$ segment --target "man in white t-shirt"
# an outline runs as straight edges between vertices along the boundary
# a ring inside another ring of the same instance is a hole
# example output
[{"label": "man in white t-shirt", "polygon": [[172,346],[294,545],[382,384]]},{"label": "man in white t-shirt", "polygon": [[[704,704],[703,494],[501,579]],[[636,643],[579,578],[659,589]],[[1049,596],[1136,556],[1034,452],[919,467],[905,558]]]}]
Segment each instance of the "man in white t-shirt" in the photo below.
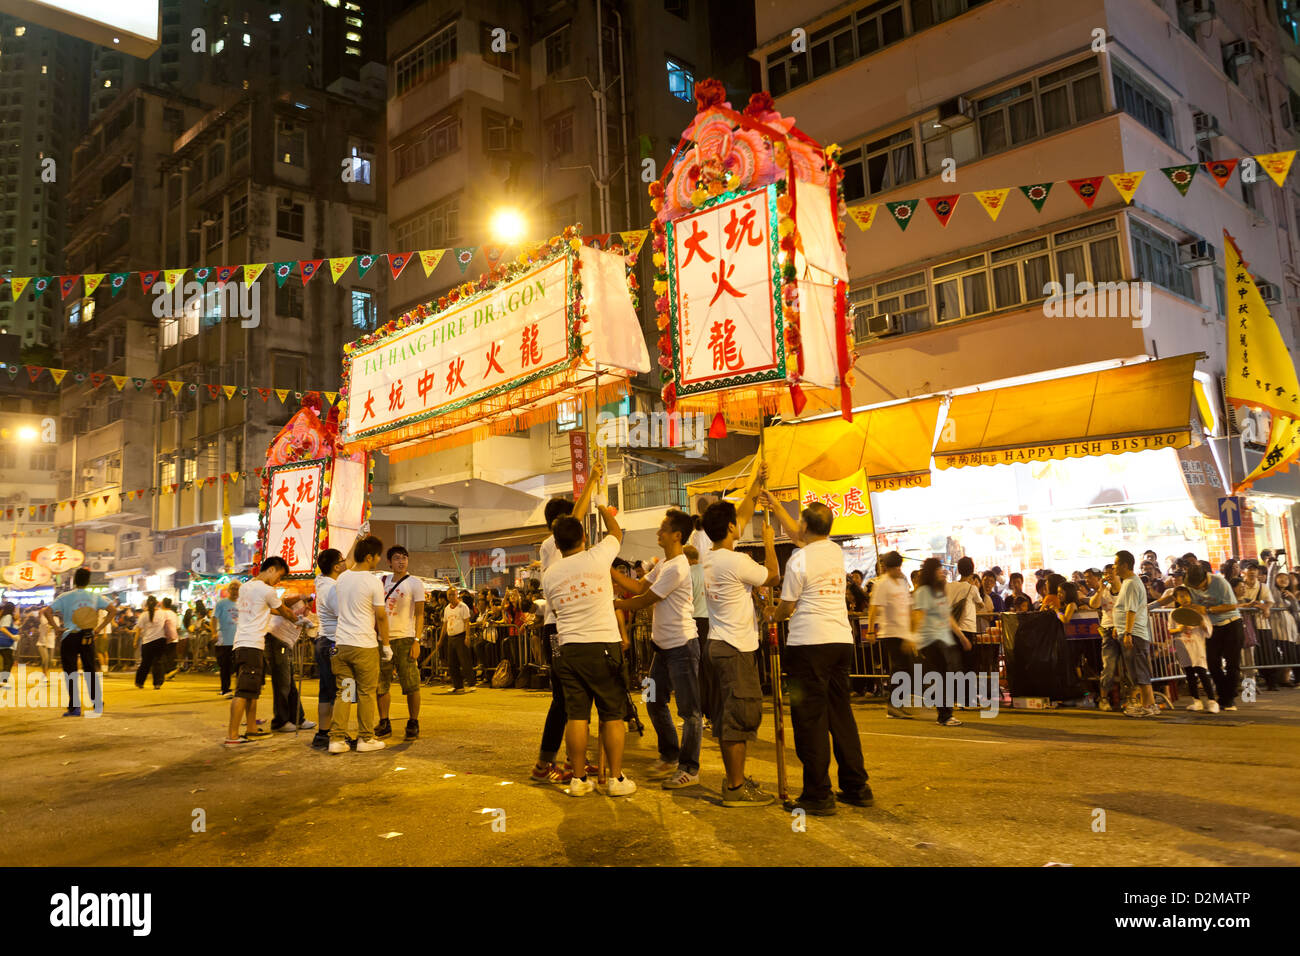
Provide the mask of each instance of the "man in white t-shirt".
[{"label": "man in white t-shirt", "polygon": [[780,579],[773,530],[768,523],[763,529],[764,565],[760,565],[747,556],[734,550],[740,527],[747,526],[753,515],[756,501],[766,475],[766,463],[757,468],[739,508],[727,501],[716,502],[707,508],[702,522],[713,547],[702,555],[704,587],[710,622],[707,650],[716,681],[717,694],[714,713],[710,717],[714,735],[719,741],[726,773],[722,789],[722,804],[727,807],[765,806],[776,799],[744,775],[747,742],[756,739],[762,715],[762,692],[757,661],[758,639],[752,588],[776,585]]},{"label": "man in white t-shirt", "polygon": [[[667,789],[678,789],[698,784],[702,723],[699,692],[699,644],[694,616],[693,582],[690,564],[683,550],[683,542],[688,541],[694,525],[691,518],[681,510],[668,510],[656,537],[666,559],[654,565],[643,580],[635,580],[615,568],[612,573],[616,583],[635,596],[615,602],[615,609],[632,612],[653,606],[652,640],[655,646],[647,698],[647,710],[657,735],[660,760],[651,771],[656,775],[669,775],[663,786]],[[678,717],[684,722],[680,744],[669,706],[670,694],[676,696]]]},{"label": "man in white t-shirt", "polygon": [[1098,611],[1102,668],[1100,683],[1099,709],[1103,711],[1113,711],[1114,707],[1110,699],[1111,688],[1117,684],[1119,663],[1122,655],[1122,646],[1115,633],[1113,611],[1120,583],[1115,574],[1113,564],[1108,564],[1102,572],[1092,569],[1085,571],[1085,581],[1089,589],[1094,592],[1088,600],[1088,607]]},{"label": "man in white t-shirt", "polygon": [[337,684],[333,676],[334,639],[338,616],[336,596],[334,590],[337,579],[347,567],[346,559],[338,549],[330,548],[319,552],[316,562],[319,573],[315,580],[315,603],[318,622],[318,634],[314,643],[314,654],[318,676],[318,722],[312,744],[313,749],[327,751],[334,704],[337,696]]},{"label": "man in white t-shirt", "polygon": [[[460,590],[454,586],[447,590],[448,602],[443,611],[443,615],[450,674],[453,685],[453,694],[472,693],[475,689],[475,673],[472,658],[466,644],[468,623],[471,619],[471,612],[467,604],[461,600]],[[468,688],[464,683],[468,679]]]},{"label": "man in white t-shirt", "polygon": [[[585,756],[591,710],[594,700],[599,718],[599,740],[607,759],[608,783],[601,783],[604,792],[611,797],[634,793],[636,786],[622,771],[628,693],[620,676],[623,663],[621,637],[614,609],[611,567],[621,545],[623,534],[610,507],[601,506],[597,509],[609,534],[589,550],[581,522],[570,516],[557,517],[551,528],[560,556],[542,575],[542,588],[549,605],[555,612],[559,650],[553,677],[558,677],[564,693],[567,751],[574,759]],[[583,768],[574,767],[568,790],[571,796],[583,796],[595,788],[585,763]]]},{"label": "man in white t-shirt", "polygon": [[[272,613],[292,621],[294,616],[282,604],[276,588],[289,571],[287,563],[280,556],[271,556],[262,561],[257,576],[240,587],[237,625],[233,646],[234,665],[236,669],[236,687],[231,706],[226,746],[233,747],[270,736],[269,731],[259,730],[256,718],[257,703],[266,675],[266,644]],[[238,733],[242,721],[246,726],[246,734]]]},{"label": "man in white t-shirt", "polygon": [[375,734],[381,740],[392,735],[389,714],[391,699],[389,690],[395,670],[402,692],[407,698],[408,716],[404,736],[406,742],[415,741],[419,735],[420,683],[418,661],[424,621],[425,590],[419,578],[408,573],[409,554],[405,546],[395,545],[388,549],[386,556],[392,573],[384,576],[381,582],[384,589],[389,622],[392,657],[381,662],[378,690],[379,722]]},{"label": "man in white t-shirt", "polygon": [[795,805],[813,815],[834,815],[836,808],[829,771],[832,746],[836,757],[841,801],[857,806],[870,806],[873,800],[863,759],[859,734],[850,704],[851,687],[849,677],[853,656],[853,638],[846,611],[844,551],[829,538],[834,516],[826,504],[813,503],[804,508],[797,526],[779,502],[768,492],[765,505],[778,518],[797,547],[787,562],[779,606],[768,610],[769,621],[790,620],[785,661],[790,680],[790,702],[796,753],[803,766],[803,789]]},{"label": "man in white t-shirt", "polygon": [[[910,620],[912,608],[910,586],[901,569],[903,559],[899,552],[891,551],[882,556],[881,565],[883,572],[873,583],[868,614],[867,629],[881,645],[891,677],[890,687],[902,686],[908,672],[908,666],[915,657],[915,647],[912,641]],[[887,700],[887,717],[911,720],[914,715],[904,707],[895,704],[891,693]]]},{"label": "man in white t-shirt", "polygon": [[383,749],[385,744],[374,736],[377,709],[377,689],[382,650],[390,654],[388,620],[384,590],[378,578],[372,573],[379,563],[383,552],[383,542],[373,534],[359,539],[354,548],[352,567],[336,578],[333,597],[337,608],[332,669],[339,690],[332,717],[328,752],[335,755],[349,752],[348,729],[351,704],[357,702],[358,720],[357,752],[369,752]]}]

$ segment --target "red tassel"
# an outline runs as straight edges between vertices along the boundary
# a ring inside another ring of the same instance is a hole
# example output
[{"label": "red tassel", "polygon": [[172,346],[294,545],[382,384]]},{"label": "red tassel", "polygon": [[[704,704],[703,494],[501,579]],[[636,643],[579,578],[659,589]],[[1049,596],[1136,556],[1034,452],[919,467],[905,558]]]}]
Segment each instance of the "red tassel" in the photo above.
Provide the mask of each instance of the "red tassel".
[{"label": "red tassel", "polygon": [[797,383],[790,386],[790,391],[794,412],[796,416],[801,414],[807,400],[801,388]]},{"label": "red tassel", "polygon": [[726,437],[727,431],[724,415],[720,412],[715,414],[708,432],[708,437],[715,439],[721,439]]}]

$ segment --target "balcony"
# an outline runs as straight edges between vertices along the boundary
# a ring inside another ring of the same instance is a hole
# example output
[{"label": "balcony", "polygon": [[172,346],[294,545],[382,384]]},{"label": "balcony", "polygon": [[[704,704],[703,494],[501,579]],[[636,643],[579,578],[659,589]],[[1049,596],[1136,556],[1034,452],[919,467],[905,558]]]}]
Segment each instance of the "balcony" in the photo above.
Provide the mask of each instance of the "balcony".
[{"label": "balcony", "polygon": [[661,471],[623,478],[621,485],[621,499],[624,510],[663,509],[672,508],[687,509],[690,500],[685,486],[688,481],[696,480],[700,475],[669,471]]}]

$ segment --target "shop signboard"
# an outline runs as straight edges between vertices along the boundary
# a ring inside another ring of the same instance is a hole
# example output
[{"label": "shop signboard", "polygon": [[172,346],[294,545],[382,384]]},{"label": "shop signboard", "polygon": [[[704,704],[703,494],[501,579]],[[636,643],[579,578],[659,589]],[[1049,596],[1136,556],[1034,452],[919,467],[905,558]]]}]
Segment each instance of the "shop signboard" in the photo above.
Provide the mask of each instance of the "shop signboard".
[{"label": "shop signboard", "polygon": [[1185,488],[1189,497],[1200,513],[1209,518],[1218,519],[1218,500],[1225,492],[1224,484],[1209,444],[1203,441],[1200,445],[1177,449]]},{"label": "shop signboard", "polygon": [[801,508],[816,503],[823,503],[831,510],[833,517],[832,534],[837,536],[844,535],[871,535],[874,531],[867,480],[864,470],[860,469],[846,478],[836,481],[823,481],[799,474],[799,500]]}]

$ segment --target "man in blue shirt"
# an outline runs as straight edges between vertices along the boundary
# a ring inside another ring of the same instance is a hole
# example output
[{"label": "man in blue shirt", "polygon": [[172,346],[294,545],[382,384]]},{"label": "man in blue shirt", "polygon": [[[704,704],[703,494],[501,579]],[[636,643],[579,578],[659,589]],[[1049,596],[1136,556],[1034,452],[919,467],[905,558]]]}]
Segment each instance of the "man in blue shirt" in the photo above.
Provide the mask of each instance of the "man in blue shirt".
[{"label": "man in blue shirt", "polygon": [[[1239,682],[1241,653],[1244,640],[1244,629],[1235,594],[1230,584],[1222,575],[1209,573],[1200,563],[1187,565],[1186,582],[1196,602],[1206,607],[1212,626],[1212,633],[1206,643],[1208,669],[1216,689],[1221,711],[1236,711],[1235,696]],[[1226,658],[1226,674],[1223,666]]]},{"label": "man in blue shirt", "polygon": [[240,584],[237,580],[228,584],[227,593],[216,601],[213,612],[218,626],[218,644],[216,651],[220,673],[220,694],[226,699],[230,699],[233,695],[231,688],[231,680],[233,673],[233,645],[238,619],[237,602]]},{"label": "man in blue shirt", "polygon": [[[74,589],[59,596],[41,613],[50,624],[55,624],[54,614],[58,614],[63,626],[63,634],[60,647],[63,667],[67,683],[68,709],[62,716],[82,717],[80,689],[77,673],[78,659],[85,674],[92,710],[84,716],[99,716],[103,708],[102,691],[97,697],[95,693],[96,686],[97,660],[94,643],[95,634],[110,623],[116,607],[103,596],[85,591],[91,576],[90,568],[81,567],[74,572]],[[101,620],[99,612],[105,609],[111,612]]]},{"label": "man in blue shirt", "polygon": [[1118,551],[1115,557],[1115,571],[1122,583],[1114,605],[1113,614],[1116,631],[1120,636],[1122,651],[1130,678],[1140,690],[1141,704],[1125,708],[1125,715],[1135,717],[1153,717],[1160,713],[1155,704],[1151,680],[1150,653],[1150,635],[1146,589],[1134,572],[1134,556],[1129,551]]}]

